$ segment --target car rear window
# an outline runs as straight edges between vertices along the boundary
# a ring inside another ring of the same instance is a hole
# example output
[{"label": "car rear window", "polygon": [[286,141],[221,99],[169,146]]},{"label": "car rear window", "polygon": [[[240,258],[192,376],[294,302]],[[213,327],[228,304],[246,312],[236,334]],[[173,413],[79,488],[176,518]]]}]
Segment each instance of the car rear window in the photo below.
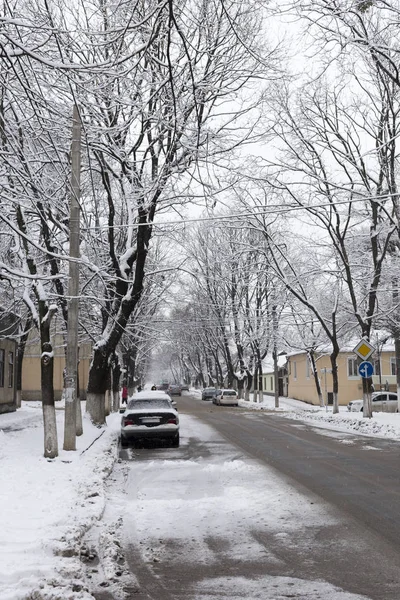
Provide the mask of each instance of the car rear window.
[{"label": "car rear window", "polygon": [[236,392],[232,390],[224,390],[223,395],[226,396],[236,396]]},{"label": "car rear window", "polygon": [[153,398],[151,399],[147,399],[133,400],[129,401],[128,405],[128,409],[139,410],[154,408],[157,409],[171,409],[171,402],[167,399],[163,399]]}]

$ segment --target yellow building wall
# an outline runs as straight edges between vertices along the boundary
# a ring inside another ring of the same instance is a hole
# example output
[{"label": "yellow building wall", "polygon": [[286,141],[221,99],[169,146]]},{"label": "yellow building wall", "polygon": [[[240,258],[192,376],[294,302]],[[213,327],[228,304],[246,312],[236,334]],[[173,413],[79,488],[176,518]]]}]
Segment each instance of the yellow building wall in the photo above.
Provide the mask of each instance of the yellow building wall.
[{"label": "yellow building wall", "polygon": [[[304,352],[288,357],[289,367],[289,376],[288,397],[299,399],[314,405],[319,404],[314,378],[310,366],[307,370],[308,357]],[[338,399],[339,405],[346,405],[352,400],[362,398],[362,378],[358,375],[349,377],[348,370],[348,359],[357,358],[355,354],[348,352],[341,352],[337,358],[338,368],[339,390]],[[391,359],[395,357],[393,352],[382,352],[380,361],[381,367],[381,377],[373,376],[373,382],[376,390],[380,390],[380,385],[384,386],[387,380],[391,391],[396,391],[396,378],[391,373]],[[316,363],[324,399],[327,403],[327,392],[333,392],[332,373],[320,372],[324,369],[330,370],[331,366],[329,356],[323,354]]]},{"label": "yellow building wall", "polygon": [[[41,400],[41,391],[40,346],[37,339],[32,338],[27,345],[25,351],[22,368],[22,400]],[[54,391],[56,400],[61,400],[63,389],[63,373],[65,366],[65,354],[64,341],[61,335],[57,334],[52,341],[54,349]],[[79,368],[78,366],[79,378],[80,396],[82,400],[86,398],[86,393],[91,356],[92,344],[81,344],[79,350]]]},{"label": "yellow building wall", "polygon": [[263,376],[263,392],[267,393],[272,394],[275,392],[274,379],[274,375],[273,373],[269,373],[264,375]]}]

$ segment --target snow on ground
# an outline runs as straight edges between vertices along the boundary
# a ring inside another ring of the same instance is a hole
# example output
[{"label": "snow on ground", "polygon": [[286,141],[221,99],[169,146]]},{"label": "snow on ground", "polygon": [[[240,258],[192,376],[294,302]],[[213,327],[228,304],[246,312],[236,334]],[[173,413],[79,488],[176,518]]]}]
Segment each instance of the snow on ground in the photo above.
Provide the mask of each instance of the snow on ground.
[{"label": "snow on ground", "polygon": [[43,458],[43,433],[41,403],[25,403],[17,412],[0,415],[0,600],[17,600],[31,598],[36,600],[64,598],[85,600],[93,597],[86,593],[81,579],[80,542],[84,534],[101,516],[104,509],[104,483],[115,461],[118,415],[109,416],[109,427],[102,429],[95,428],[85,417],[83,437],[77,438],[77,452],[62,451],[64,410],[57,410],[59,457],[53,460]]},{"label": "snow on ground", "polygon": [[[57,417],[60,455],[54,460],[43,459],[43,434],[41,405],[37,402],[24,402],[23,407],[14,413],[0,414],[0,600],[88,600],[93,598],[86,587],[84,567],[80,556],[84,535],[101,517],[105,508],[105,483],[117,457],[117,446],[120,418],[118,413],[107,417],[107,427],[98,429],[84,418],[84,435],[77,439],[77,452],[62,451],[64,411],[57,409]],[[282,416],[308,422],[330,430],[330,436],[336,431],[346,431],[378,437],[400,438],[400,415],[375,413],[372,419],[363,419],[359,413],[350,413],[344,408],[337,414],[290,399],[281,399],[279,409],[273,409],[274,399],[266,396],[262,404],[240,401],[241,406],[258,410],[271,410]]]},{"label": "snow on ground", "polygon": [[361,412],[349,412],[346,406],[339,406],[339,414],[333,414],[331,405],[323,408],[310,405],[294,399],[286,398],[280,398],[280,408],[274,409],[274,398],[265,396],[262,403],[239,401],[241,406],[258,410],[271,410],[275,411],[281,415],[291,419],[296,419],[312,423],[313,425],[337,431],[347,431],[364,435],[389,438],[394,439],[400,439],[400,413],[373,413],[373,417],[370,419],[363,417]]},{"label": "snow on ground", "polygon": [[[246,408],[254,410],[265,410],[272,411],[283,417],[300,420],[304,422],[309,422],[316,426],[337,431],[346,431],[367,436],[380,437],[395,439],[400,439],[400,413],[373,413],[373,417],[370,419],[363,417],[361,412],[349,412],[346,406],[339,406],[339,414],[333,414],[331,406],[322,408],[318,406],[314,406],[295,399],[281,397],[279,403],[279,408],[275,408],[274,403],[274,397],[265,395],[262,403],[254,402],[251,394],[249,403],[243,400],[239,400],[239,405]],[[195,393],[200,398],[202,392],[196,389]]]}]

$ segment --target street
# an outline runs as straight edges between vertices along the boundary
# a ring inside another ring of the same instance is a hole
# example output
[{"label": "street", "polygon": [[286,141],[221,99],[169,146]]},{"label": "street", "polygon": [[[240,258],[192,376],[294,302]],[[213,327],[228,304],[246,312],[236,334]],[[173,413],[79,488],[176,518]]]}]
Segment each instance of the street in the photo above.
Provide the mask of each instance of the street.
[{"label": "street", "polygon": [[[398,503],[400,490],[398,471],[399,443],[319,429],[264,411],[253,411],[237,407],[218,407],[185,392],[177,401],[181,419],[181,448],[150,446],[120,450],[120,462],[114,470],[114,480],[110,485],[105,520],[116,510],[122,513],[122,549],[133,580],[124,589],[127,598],[139,600],[207,600],[213,598],[261,598],[271,600],[284,598],[336,600],[398,600],[400,587],[400,572]],[[106,590],[95,596],[100,600],[115,597]]]}]

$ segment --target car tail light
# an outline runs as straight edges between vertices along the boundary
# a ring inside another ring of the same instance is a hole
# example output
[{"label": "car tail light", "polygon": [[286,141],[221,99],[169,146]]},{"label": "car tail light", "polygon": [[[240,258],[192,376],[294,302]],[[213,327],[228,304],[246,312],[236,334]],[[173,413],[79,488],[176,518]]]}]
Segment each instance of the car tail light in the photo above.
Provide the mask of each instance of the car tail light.
[{"label": "car tail light", "polygon": [[133,425],[134,425],[134,422],[131,420],[124,420],[124,426]]},{"label": "car tail light", "polygon": [[171,418],[169,419],[168,419],[167,423],[170,424],[178,424],[178,422],[177,418]]}]

